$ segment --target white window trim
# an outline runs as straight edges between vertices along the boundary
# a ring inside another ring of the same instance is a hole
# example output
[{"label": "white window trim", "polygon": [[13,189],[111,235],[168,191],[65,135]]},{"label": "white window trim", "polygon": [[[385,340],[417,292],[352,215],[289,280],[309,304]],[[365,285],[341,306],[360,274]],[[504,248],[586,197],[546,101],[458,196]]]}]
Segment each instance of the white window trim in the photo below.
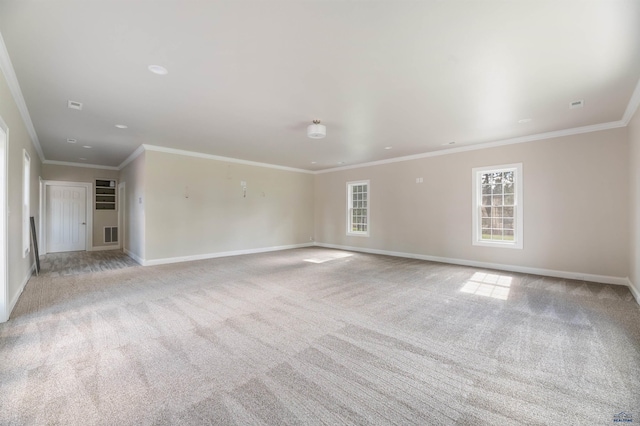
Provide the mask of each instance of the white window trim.
[{"label": "white window trim", "polygon": [[[476,246],[523,249],[523,231],[524,227],[523,218],[523,168],[522,163],[516,163],[503,165],[472,168],[472,244]],[[515,226],[514,241],[492,241],[482,240],[482,230],[480,224],[481,217],[480,212],[480,200],[482,200],[480,178],[481,175],[489,171],[500,172],[514,170],[516,174],[515,203]]]},{"label": "white window trim", "polygon": [[23,151],[23,195],[22,199],[23,208],[22,219],[23,223],[22,232],[22,247],[23,259],[30,253],[30,194],[31,193],[30,186],[30,175],[31,171],[30,166],[30,156],[24,148]]},{"label": "white window trim", "polygon": [[[346,233],[348,236],[352,236],[369,237],[371,224],[370,220],[371,198],[371,188],[369,180],[362,180],[358,181],[354,181],[348,182],[346,184],[347,191],[346,192],[347,195],[346,200],[346,218],[347,216],[346,225]],[[352,231],[351,220],[351,187],[357,185],[367,185],[367,232],[359,231]]]}]

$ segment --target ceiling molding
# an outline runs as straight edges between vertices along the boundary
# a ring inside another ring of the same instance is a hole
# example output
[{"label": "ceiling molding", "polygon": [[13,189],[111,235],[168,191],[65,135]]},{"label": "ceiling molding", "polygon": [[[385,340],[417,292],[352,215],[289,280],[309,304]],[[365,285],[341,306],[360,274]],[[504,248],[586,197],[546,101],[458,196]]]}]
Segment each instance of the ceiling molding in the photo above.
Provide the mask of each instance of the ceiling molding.
[{"label": "ceiling molding", "polygon": [[530,142],[574,135],[594,132],[624,127],[628,124],[621,120],[613,122],[605,123],[549,132],[497,141],[446,149],[438,151],[406,156],[371,162],[316,171],[314,174],[320,174],[360,168],[413,160],[478,150],[503,146]]},{"label": "ceiling molding", "polygon": [[145,149],[144,145],[140,145],[134,152],[117,167],[118,170],[121,170],[145,151]]},{"label": "ceiling molding", "polygon": [[261,167],[276,169],[281,170],[301,173],[314,174],[315,172],[308,170],[276,165],[245,160],[208,154],[176,149],[144,144],[142,145],[144,149],[150,151],[154,151],[172,154],[215,160],[240,164]]},{"label": "ceiling molding", "polygon": [[91,168],[96,169],[113,170],[117,171],[120,170],[118,167],[98,165],[82,163],[69,162],[50,160],[44,160],[42,164],[53,165],[67,166],[76,167]]},{"label": "ceiling molding", "polygon": [[631,97],[628,104],[624,114],[622,120],[625,126],[630,122],[637,110],[640,105],[640,80],[639,80]]},{"label": "ceiling molding", "polygon": [[0,69],[2,72],[22,118],[27,131],[31,139],[32,143],[42,163],[46,160],[36,132],[32,122],[16,75],[2,36],[0,32]]}]

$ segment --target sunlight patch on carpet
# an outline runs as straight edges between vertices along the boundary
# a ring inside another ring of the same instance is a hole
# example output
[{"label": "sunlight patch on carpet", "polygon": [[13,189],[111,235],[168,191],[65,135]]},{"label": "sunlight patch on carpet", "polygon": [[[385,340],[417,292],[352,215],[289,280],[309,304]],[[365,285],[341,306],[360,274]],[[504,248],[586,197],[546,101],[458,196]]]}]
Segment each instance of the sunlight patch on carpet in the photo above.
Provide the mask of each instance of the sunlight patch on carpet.
[{"label": "sunlight patch on carpet", "polygon": [[460,290],[461,292],[483,296],[494,298],[507,301],[512,280],[512,277],[503,275],[476,272],[465,284]]}]

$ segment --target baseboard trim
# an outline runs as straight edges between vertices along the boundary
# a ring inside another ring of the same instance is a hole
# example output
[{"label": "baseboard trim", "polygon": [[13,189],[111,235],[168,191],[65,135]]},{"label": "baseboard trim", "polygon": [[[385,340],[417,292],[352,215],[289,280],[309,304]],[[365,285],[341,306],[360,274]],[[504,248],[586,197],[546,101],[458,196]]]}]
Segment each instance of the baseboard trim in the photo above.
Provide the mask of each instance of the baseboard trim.
[{"label": "baseboard trim", "polygon": [[629,288],[637,303],[640,304],[640,290],[638,290],[629,277],[628,279],[627,277],[627,284]]},{"label": "baseboard trim", "polygon": [[298,244],[268,247],[233,251],[210,253],[205,254],[168,258],[148,260],[141,259],[142,262],[135,258],[133,258],[144,266],[152,266],[166,264],[208,259],[241,255],[262,253],[307,247],[314,246],[313,241],[308,243]]},{"label": "baseboard trim", "polygon": [[123,252],[139,264],[143,266],[144,266],[144,259],[141,258],[132,252],[125,248],[124,247]]},{"label": "baseboard trim", "polygon": [[8,321],[14,308],[18,301],[20,296],[24,290],[29,280],[32,276],[35,271],[35,263],[33,263],[30,268],[28,273],[24,279],[20,287],[20,290],[16,293],[7,307],[7,311],[3,313],[3,317],[0,319],[0,323]]},{"label": "baseboard trim", "polygon": [[408,258],[473,267],[506,271],[545,276],[609,284],[628,286],[629,282],[628,278],[581,273],[511,265],[484,262],[462,259],[441,257],[401,252],[346,246],[316,242],[317,246],[322,247],[375,254]]},{"label": "baseboard trim", "polygon": [[96,251],[115,250],[120,249],[120,246],[118,245],[105,245],[103,246],[95,246],[91,248],[91,251]]}]

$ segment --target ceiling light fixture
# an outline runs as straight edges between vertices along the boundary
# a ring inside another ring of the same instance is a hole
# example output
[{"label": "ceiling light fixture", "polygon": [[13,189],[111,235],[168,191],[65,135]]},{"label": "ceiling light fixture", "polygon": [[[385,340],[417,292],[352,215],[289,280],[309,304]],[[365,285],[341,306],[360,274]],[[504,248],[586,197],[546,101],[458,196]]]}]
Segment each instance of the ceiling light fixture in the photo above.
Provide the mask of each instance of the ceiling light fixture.
[{"label": "ceiling light fixture", "polygon": [[388,150],[392,149],[392,147],[390,146],[388,146],[383,149]]},{"label": "ceiling light fixture", "polygon": [[116,124],[115,127],[119,129],[127,129],[128,127],[127,125],[121,124]]},{"label": "ceiling light fixture", "polygon": [[87,148],[88,149],[93,148],[91,146],[85,145],[84,144],[83,148]]},{"label": "ceiling light fixture", "polygon": [[75,139],[67,139],[67,142],[73,144],[74,144],[78,141]]},{"label": "ceiling light fixture", "polygon": [[168,74],[168,70],[165,68],[159,65],[152,65],[148,66],[149,71],[155,74],[160,75],[164,75]]},{"label": "ceiling light fixture", "polygon": [[309,138],[316,139],[320,139],[325,137],[326,135],[326,126],[320,124],[320,120],[313,120],[313,124],[309,125],[307,128],[307,135]]}]

